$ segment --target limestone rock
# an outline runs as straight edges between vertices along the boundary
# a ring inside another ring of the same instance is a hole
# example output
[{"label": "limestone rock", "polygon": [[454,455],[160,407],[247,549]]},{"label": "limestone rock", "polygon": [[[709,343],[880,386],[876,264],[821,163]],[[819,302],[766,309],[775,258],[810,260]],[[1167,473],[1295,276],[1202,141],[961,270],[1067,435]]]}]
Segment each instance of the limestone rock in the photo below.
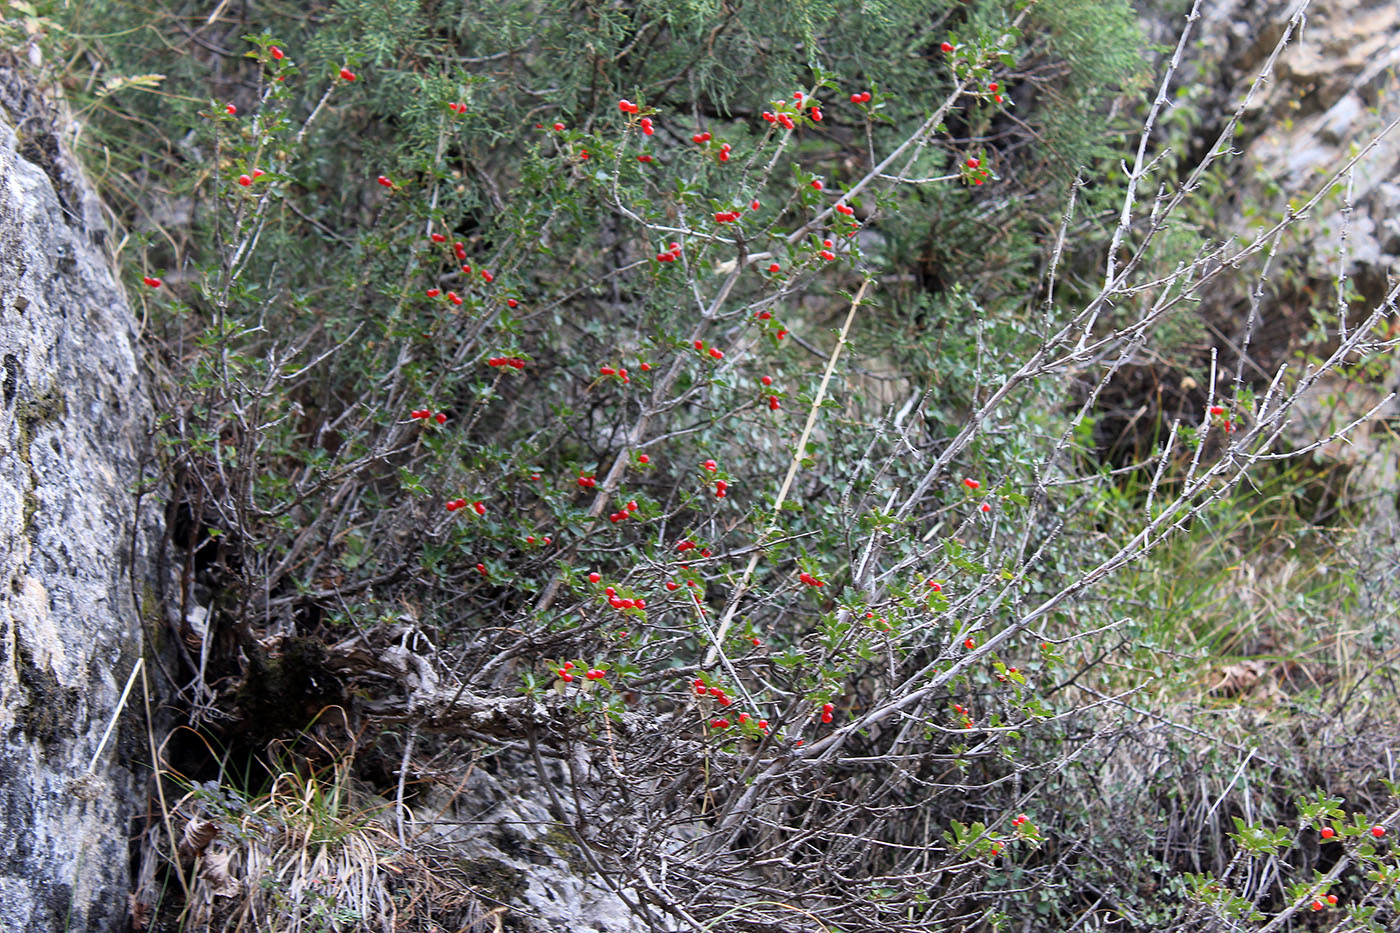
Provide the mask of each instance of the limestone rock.
[{"label": "limestone rock", "polygon": [[51,110],[13,59],[0,58],[0,826],[0,930],[111,931],[127,930],[128,838],[141,784],[131,762],[146,757],[140,683],[99,756],[93,760],[142,647],[141,611],[159,507],[149,502],[138,512],[136,495],[151,414],[138,367],[132,315],[103,248],[105,233],[95,199],[60,144]]}]

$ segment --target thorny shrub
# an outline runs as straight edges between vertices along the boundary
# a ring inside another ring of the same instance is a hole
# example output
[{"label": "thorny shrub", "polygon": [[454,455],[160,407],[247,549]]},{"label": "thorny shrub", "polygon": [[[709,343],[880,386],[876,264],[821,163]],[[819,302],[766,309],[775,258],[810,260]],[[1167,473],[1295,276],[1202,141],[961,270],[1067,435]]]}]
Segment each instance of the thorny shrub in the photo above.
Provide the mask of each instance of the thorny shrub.
[{"label": "thorny shrub", "polygon": [[[1322,375],[1390,351],[1394,299],[1352,312],[1319,364],[1253,384],[1201,374],[1209,397],[1134,472],[1139,491],[1129,510],[1104,509],[1115,479],[1082,470],[1083,434],[1099,391],[1213,282],[1264,259],[1356,162],[1341,166],[1292,213],[1250,241],[1206,241],[1163,274],[1155,254],[1172,218],[1196,204],[1198,178],[1226,157],[1243,103],[1196,165],[1162,178],[1149,141],[1165,96],[1148,102],[1142,147],[1124,163],[1052,146],[1063,220],[1034,200],[1017,98],[1043,98],[1052,143],[1074,138],[1037,62],[1090,63],[1132,88],[1121,41],[1099,57],[1044,43],[1054,26],[1123,7],[1050,1],[931,10],[915,33],[924,86],[890,90],[873,59],[844,57],[838,37],[775,17],[765,39],[757,5],[742,12],[582,9],[534,23],[541,36],[579,16],[598,44],[588,56],[546,56],[515,7],[496,25],[500,48],[447,53],[478,15],[463,7],[454,33],[405,4],[338,4],[302,45],[254,28],[188,136],[160,158],[199,167],[166,243],[150,236],[132,282],[154,315],[170,375],[160,407],[174,543],[183,553],[178,617],[208,602],[208,628],[185,632],[183,697],[204,729],[251,723],[261,738],[297,728],[331,702],[387,732],[399,841],[415,819],[408,763],[435,743],[462,737],[537,775],[588,866],[653,929],[964,930],[1113,924],[1152,930],[1278,929],[1317,911],[1332,929],[1382,930],[1396,923],[1395,801],[1369,782],[1366,814],[1322,793],[1269,823],[1241,813],[1221,861],[1183,858],[1136,813],[1095,814],[1110,792],[1088,790],[1124,761],[1189,761],[1176,742],[1210,737],[1189,723],[1158,724],[1132,705],[1154,674],[1130,644],[1137,622],[1100,598],[1103,590],[1237,495],[1247,475],[1310,452],[1279,443],[1291,407]],[[413,685],[388,689],[374,659],[392,633],[418,657]],[[490,70],[502,58],[549,87],[513,100]],[[891,40],[892,14],[850,27],[863,54]],[[668,38],[686,35],[696,57],[653,72]],[[807,40],[784,85],[762,64]],[[1033,218],[1010,238],[981,217]],[[1081,76],[1065,99],[1093,108]],[[1302,11],[1281,26],[1280,51],[1294,38]],[[1190,29],[1162,81],[1169,88]]]}]

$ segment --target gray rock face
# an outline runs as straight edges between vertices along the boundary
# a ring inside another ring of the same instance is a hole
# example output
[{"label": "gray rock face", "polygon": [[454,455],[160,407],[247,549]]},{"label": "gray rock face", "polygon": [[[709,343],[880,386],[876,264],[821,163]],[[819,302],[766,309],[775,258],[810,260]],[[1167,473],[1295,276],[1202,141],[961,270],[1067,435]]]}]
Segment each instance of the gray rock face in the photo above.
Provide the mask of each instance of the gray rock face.
[{"label": "gray rock face", "polygon": [[141,785],[129,762],[146,758],[140,681],[100,754],[93,760],[142,648],[141,605],[157,517],[150,503],[138,513],[136,494],[151,413],[138,370],[132,316],[102,247],[105,235],[93,196],[57,142],[48,108],[13,63],[0,57],[0,827],[0,931],[110,931],[127,929],[128,837]]}]

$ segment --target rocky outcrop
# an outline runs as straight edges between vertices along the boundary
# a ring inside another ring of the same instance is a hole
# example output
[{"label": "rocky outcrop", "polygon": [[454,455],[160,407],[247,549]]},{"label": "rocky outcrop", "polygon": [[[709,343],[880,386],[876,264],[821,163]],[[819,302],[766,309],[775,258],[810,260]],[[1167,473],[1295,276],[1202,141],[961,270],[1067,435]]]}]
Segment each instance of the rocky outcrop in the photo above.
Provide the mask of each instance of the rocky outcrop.
[{"label": "rocky outcrop", "polygon": [[110,931],[127,929],[128,839],[141,785],[133,763],[147,757],[140,679],[124,708],[118,700],[143,650],[142,607],[159,506],[137,507],[151,413],[138,367],[133,319],[104,249],[105,233],[96,201],[60,144],[52,110],[13,61],[0,58],[0,649],[0,902],[0,929],[18,931]]}]

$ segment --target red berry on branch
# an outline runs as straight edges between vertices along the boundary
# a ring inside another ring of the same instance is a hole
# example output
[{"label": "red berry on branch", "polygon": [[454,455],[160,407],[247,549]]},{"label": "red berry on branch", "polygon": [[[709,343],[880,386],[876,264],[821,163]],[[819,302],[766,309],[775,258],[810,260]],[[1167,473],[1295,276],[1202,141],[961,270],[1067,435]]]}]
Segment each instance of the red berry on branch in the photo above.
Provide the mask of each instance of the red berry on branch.
[{"label": "red berry on branch", "polygon": [[232,103],[228,103],[225,108],[226,113],[230,115],[237,115],[237,107]]},{"label": "red berry on branch", "polygon": [[940,44],[940,48],[943,53],[949,53],[953,51],[954,47],[950,42],[945,41]]},{"label": "red berry on branch", "polygon": [[553,125],[553,129],[556,131],[562,131],[565,129],[565,125],[560,122],[555,122]]},{"label": "red berry on branch", "polygon": [[282,60],[284,57],[284,52],[278,46],[271,46],[269,49],[270,54],[274,60]]},{"label": "red berry on branch", "polygon": [[159,278],[148,276],[143,276],[143,283],[151,288],[159,288],[163,283],[161,279]]},{"label": "red berry on branch", "polygon": [[247,187],[251,185],[253,180],[248,174],[240,174],[237,179],[237,183],[242,186]]},{"label": "red berry on branch", "polygon": [[1323,827],[1320,831],[1321,838],[1326,839],[1332,838],[1335,834],[1334,830],[1330,827]]},{"label": "red berry on branch", "polygon": [[339,69],[339,77],[346,82],[352,82],[356,80],[358,76],[347,68],[343,67]]},{"label": "red berry on branch", "polygon": [[965,478],[963,481],[963,485],[970,490],[976,490],[980,487],[981,483],[977,480],[970,478]]},{"label": "red berry on branch", "polygon": [[387,177],[383,175],[377,176],[377,182],[382,186],[392,188],[394,187],[394,183]]},{"label": "red berry on branch", "polygon": [[778,396],[769,396],[769,409],[775,411],[780,409],[780,402]]},{"label": "red berry on branch", "polygon": [[434,420],[439,424],[444,424],[448,416],[444,413],[440,412],[434,416]]}]

